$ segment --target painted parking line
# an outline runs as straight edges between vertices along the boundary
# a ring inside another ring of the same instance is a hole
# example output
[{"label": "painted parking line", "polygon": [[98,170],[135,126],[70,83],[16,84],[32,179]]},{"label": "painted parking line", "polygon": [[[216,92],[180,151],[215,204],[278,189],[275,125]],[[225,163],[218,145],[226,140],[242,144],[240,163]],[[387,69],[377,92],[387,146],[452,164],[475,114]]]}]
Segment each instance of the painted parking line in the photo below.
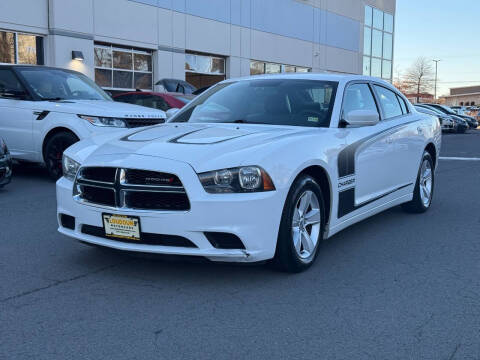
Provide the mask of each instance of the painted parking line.
[{"label": "painted parking line", "polygon": [[447,160],[464,161],[480,161],[480,158],[462,157],[439,157],[440,160]]}]

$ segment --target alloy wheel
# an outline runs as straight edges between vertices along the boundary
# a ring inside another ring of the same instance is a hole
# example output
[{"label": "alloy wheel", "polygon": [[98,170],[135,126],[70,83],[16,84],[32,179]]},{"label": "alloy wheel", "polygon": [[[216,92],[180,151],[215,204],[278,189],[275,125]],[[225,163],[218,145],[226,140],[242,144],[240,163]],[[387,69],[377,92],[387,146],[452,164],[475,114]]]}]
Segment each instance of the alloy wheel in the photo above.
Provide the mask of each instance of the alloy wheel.
[{"label": "alloy wheel", "polygon": [[432,169],[430,161],[428,159],[424,159],[422,164],[420,176],[420,194],[422,202],[425,207],[429,206],[431,201],[432,187],[433,183],[432,176]]},{"label": "alloy wheel", "polygon": [[297,254],[302,260],[308,259],[314,253],[318,241],[321,228],[321,211],[319,201],[317,196],[313,191],[307,190],[299,197],[293,212],[292,226],[291,230],[292,234],[293,244]]}]

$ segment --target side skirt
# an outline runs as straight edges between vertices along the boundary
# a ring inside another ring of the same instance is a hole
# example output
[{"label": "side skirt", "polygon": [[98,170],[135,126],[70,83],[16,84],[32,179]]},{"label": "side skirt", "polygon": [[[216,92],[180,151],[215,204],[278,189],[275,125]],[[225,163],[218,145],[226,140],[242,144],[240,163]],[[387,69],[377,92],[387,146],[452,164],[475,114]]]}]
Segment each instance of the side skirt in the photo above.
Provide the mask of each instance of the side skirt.
[{"label": "side skirt", "polygon": [[363,220],[388,209],[406,202],[411,201],[413,197],[413,193],[408,193],[410,194],[403,195],[399,197],[377,206],[367,211],[363,212],[348,219],[338,224],[333,227],[327,227],[325,234],[325,239],[330,237],[353,224]]}]

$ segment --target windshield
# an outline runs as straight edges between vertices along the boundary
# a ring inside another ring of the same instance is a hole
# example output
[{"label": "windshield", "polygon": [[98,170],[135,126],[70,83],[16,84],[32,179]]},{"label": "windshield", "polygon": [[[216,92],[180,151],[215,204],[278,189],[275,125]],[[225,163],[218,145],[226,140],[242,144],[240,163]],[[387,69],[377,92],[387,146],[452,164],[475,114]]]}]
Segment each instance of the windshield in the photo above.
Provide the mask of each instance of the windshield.
[{"label": "windshield", "polygon": [[107,100],[111,101],[110,97],[88,77],[80,73],[58,69],[38,68],[18,68],[18,70],[34,93],[43,100]]},{"label": "windshield", "polygon": [[329,127],[338,83],[326,81],[287,79],[266,79],[224,83],[217,85],[210,89],[188,104],[171,122],[214,123],[241,123],[297,126],[320,127]]}]

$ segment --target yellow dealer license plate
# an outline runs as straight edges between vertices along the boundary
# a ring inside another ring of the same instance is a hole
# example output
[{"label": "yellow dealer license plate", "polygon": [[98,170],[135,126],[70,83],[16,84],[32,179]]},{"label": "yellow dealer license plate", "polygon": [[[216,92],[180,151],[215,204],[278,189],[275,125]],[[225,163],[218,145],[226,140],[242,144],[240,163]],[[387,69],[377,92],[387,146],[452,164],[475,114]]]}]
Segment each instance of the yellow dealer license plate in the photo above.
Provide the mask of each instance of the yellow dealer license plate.
[{"label": "yellow dealer license plate", "polygon": [[136,217],[108,214],[102,214],[105,233],[106,236],[114,238],[125,239],[129,240],[140,241],[140,219]]}]

